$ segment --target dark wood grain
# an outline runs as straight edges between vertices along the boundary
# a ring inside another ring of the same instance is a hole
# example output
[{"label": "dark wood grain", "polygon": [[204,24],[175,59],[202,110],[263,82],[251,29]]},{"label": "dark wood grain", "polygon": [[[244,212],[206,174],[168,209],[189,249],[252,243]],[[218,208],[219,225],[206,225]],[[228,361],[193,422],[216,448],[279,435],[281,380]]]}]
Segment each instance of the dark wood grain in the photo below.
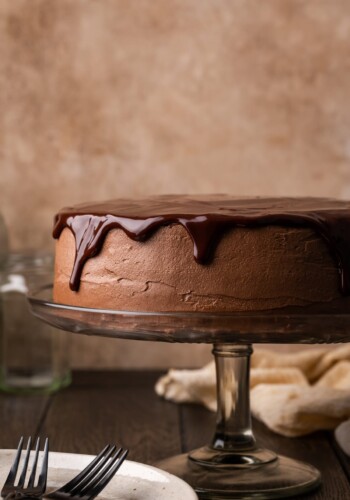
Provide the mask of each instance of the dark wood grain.
[{"label": "dark wood grain", "polygon": [[183,452],[189,451],[210,443],[213,437],[213,433],[215,428],[215,421],[216,415],[199,405],[191,404],[184,404],[179,406],[181,418],[181,429]]},{"label": "dark wood grain", "polygon": [[0,394],[0,448],[17,448],[18,442],[21,435],[28,436],[36,436],[39,430],[42,420],[45,416],[49,400],[48,396],[17,396],[9,394]]},{"label": "dark wood grain", "polygon": [[[350,457],[345,454],[341,449],[337,443],[333,435],[329,435],[329,440],[339,461],[340,462],[349,481],[350,483]],[[350,494],[349,497],[350,499]]]},{"label": "dark wood grain", "polygon": [[[70,452],[95,454],[108,442],[114,442],[130,448],[130,459],[146,463],[152,463],[163,458],[199,447],[210,442],[215,424],[215,415],[197,405],[177,405],[164,401],[155,395],[154,386],[160,372],[117,371],[95,372],[75,372],[72,386],[50,397],[44,396],[18,396],[0,395],[0,448],[16,447],[20,435],[39,434],[50,436],[51,450]],[[271,449],[281,454],[313,464],[321,471],[323,479],[322,487],[314,493],[301,497],[305,500],[350,500],[350,460],[337,447],[330,433],[318,433],[298,439],[284,438],[270,431],[260,422],[254,420],[253,425],[255,434],[260,445]]]},{"label": "dark wood grain", "polygon": [[81,379],[69,389],[54,396],[43,427],[43,433],[48,433],[51,437],[51,449],[58,451],[88,453],[95,454],[107,443],[117,443],[130,449],[130,459],[150,463],[181,451],[181,445],[179,429],[179,412],[177,407],[170,403],[165,402],[155,396],[153,388],[156,376],[149,374],[137,374],[138,384],[134,383],[136,375],[123,372],[117,373],[103,373],[95,374],[94,380],[88,377],[89,383],[85,385]]},{"label": "dark wood grain", "polygon": [[163,374],[159,371],[145,370],[120,370],[116,371],[108,370],[90,370],[88,371],[83,370],[74,372],[74,388],[87,387],[98,387],[98,388],[126,386],[131,387],[137,386],[138,387],[153,387],[158,379]]}]

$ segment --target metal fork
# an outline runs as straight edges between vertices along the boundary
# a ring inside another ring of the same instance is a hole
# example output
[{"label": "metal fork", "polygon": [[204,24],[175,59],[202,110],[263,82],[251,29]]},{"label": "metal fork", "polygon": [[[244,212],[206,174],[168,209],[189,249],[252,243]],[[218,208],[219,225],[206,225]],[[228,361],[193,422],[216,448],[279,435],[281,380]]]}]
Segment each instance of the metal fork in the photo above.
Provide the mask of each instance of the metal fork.
[{"label": "metal fork", "polygon": [[107,445],[93,461],[78,475],[62,487],[48,494],[43,495],[46,498],[61,500],[72,500],[76,499],[83,500],[92,500],[103,490],[113,477],[124,461],[128,453],[128,449],[123,450],[122,448],[116,449],[117,446]]},{"label": "metal fork", "polygon": [[35,454],[30,477],[27,486],[24,486],[27,473],[31,449],[32,440],[30,436],[27,443],[27,449],[21,474],[17,484],[15,484],[15,481],[19,466],[23,446],[24,438],[21,437],[15,458],[8,476],[1,491],[1,497],[6,497],[6,500],[14,499],[13,500],[28,498],[38,498],[42,496],[45,491],[46,487],[48,467],[48,463],[49,443],[47,437],[45,441],[44,454],[41,469],[37,484],[35,485],[35,479],[39,453],[40,445],[40,438],[36,440]]}]

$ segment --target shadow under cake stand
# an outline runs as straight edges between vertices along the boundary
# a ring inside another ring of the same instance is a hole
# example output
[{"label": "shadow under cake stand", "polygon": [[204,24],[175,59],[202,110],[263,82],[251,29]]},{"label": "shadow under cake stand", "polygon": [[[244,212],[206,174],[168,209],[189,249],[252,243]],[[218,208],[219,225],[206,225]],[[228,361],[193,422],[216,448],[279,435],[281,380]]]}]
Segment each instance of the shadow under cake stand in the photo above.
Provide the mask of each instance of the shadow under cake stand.
[{"label": "shadow under cake stand", "polygon": [[202,499],[260,499],[283,498],[299,495],[312,490],[320,484],[320,472],[313,466],[276,454],[272,451],[260,448],[256,442],[252,431],[249,398],[249,369],[253,343],[333,343],[350,341],[350,314],[292,315],[258,313],[248,314],[164,313],[103,310],[63,305],[52,302],[52,285],[40,289],[29,297],[30,307],[35,315],[51,325],[70,332],[90,335],[139,340],[190,343],[212,343],[216,365],[218,405],[216,427],[211,444],[182,455],[168,458],[156,464],[160,468],[180,477],[190,484]]}]

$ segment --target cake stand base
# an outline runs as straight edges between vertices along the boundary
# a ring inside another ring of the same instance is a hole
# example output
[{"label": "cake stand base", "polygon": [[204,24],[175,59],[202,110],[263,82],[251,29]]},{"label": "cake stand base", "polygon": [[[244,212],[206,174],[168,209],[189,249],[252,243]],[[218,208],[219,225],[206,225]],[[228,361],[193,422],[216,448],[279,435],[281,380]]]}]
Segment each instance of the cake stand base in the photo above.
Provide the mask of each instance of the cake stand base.
[{"label": "cake stand base", "polygon": [[[200,499],[220,500],[225,499],[269,499],[284,498],[301,495],[314,489],[320,484],[320,474],[318,470],[307,464],[282,456],[275,456],[274,460],[258,465],[254,464],[255,455],[253,451],[252,455],[246,453],[246,464],[227,466],[206,466],[191,459],[189,455],[185,454],[172,457],[157,463],[156,466],[181,478],[193,487]],[[272,454],[271,452],[263,450],[256,450],[260,453]],[[236,456],[242,462],[242,453]],[[205,451],[207,449],[201,449],[194,452]]]},{"label": "cake stand base", "polygon": [[249,400],[249,362],[252,349],[250,345],[215,344],[213,350],[217,372],[217,400],[218,404],[216,429],[211,445],[200,448],[189,453],[173,457],[155,464],[160,468],[180,477],[192,486],[201,499],[219,500],[224,499],[275,499],[301,495],[317,487],[320,483],[320,474],[318,470],[307,464],[285,457],[277,455],[273,452],[259,447],[256,443],[252,430]]}]

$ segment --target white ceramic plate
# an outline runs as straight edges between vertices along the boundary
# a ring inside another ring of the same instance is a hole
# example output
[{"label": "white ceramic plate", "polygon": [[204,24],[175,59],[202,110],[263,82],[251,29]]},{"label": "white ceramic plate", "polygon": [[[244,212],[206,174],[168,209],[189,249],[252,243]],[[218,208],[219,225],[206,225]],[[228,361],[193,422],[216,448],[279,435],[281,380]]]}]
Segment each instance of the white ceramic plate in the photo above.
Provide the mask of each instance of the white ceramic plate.
[{"label": "white ceramic plate", "polygon": [[[115,476],[103,491],[98,498],[109,500],[199,500],[192,488],[180,479],[166,472],[151,466],[126,460],[121,467]],[[84,455],[50,452],[49,459],[49,467],[47,489],[48,491],[58,488],[70,480],[88,464],[95,457],[88,455]],[[0,489],[6,478],[9,471],[15,455],[15,450],[0,450]]]}]

